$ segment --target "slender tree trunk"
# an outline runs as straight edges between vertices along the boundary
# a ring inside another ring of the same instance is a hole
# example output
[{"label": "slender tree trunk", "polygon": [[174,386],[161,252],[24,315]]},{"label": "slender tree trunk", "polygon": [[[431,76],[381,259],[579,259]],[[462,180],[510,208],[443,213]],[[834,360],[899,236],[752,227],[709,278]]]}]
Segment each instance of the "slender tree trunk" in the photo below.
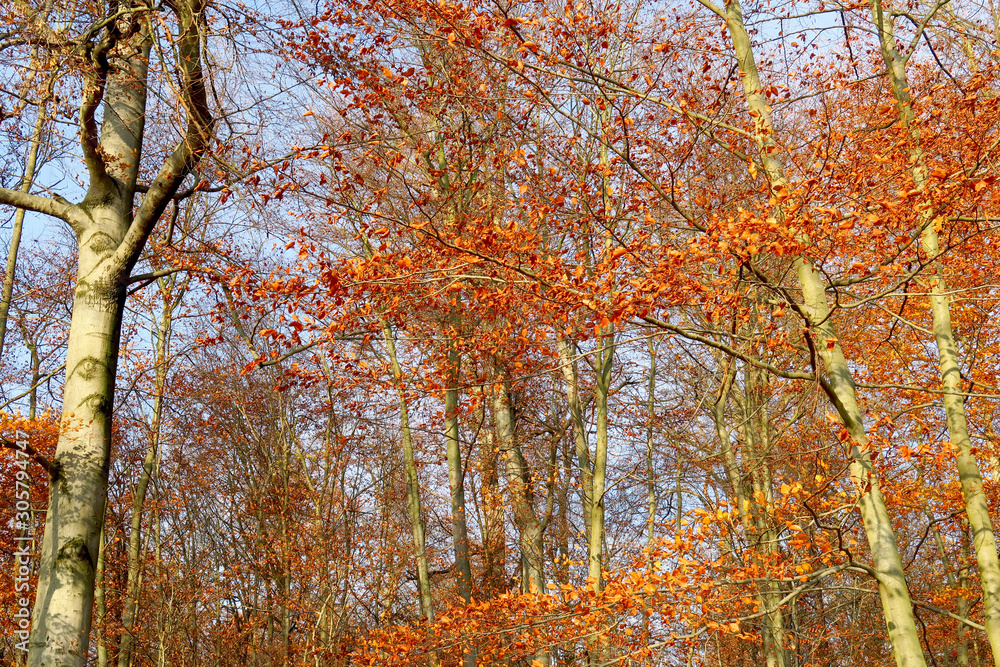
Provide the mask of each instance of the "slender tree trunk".
[{"label": "slender tree trunk", "polygon": [[[725,412],[726,403],[732,390],[736,374],[736,362],[732,359],[726,359],[720,391],[712,407],[713,420],[720,443],[724,467],[744,530],[753,553],[752,558],[762,567],[766,566],[766,558],[761,558],[759,551],[763,550],[770,554],[777,553],[776,537],[768,528],[764,517],[766,509],[759,506],[758,498],[769,498],[771,494],[770,484],[761,485],[759,477],[752,486],[755,493],[748,497],[737,457],[732,445],[730,431],[726,423]],[[765,613],[761,621],[761,635],[767,667],[786,667],[787,655],[784,647],[785,625],[782,611],[776,603],[782,598],[773,581],[766,581],[761,584],[766,590],[758,593],[757,598]],[[751,430],[752,415],[761,407],[751,404],[749,387],[743,400],[744,410],[740,420],[745,430]],[[744,449],[754,452],[750,465],[752,470],[756,470],[766,464],[754,451],[752,435],[748,434],[744,438]]]},{"label": "slender tree trunk", "polygon": [[652,552],[655,534],[655,524],[657,511],[656,480],[654,465],[654,430],[656,421],[655,406],[655,399],[657,364],[657,347],[652,338],[648,339],[650,364],[647,400],[647,432],[646,467],[647,505],[648,509],[647,520],[647,549]]},{"label": "slender tree trunk", "polygon": [[279,611],[279,634],[281,665],[288,667],[290,660],[291,611],[292,551],[292,532],[289,524],[290,518],[290,510],[292,441],[295,436],[293,423],[288,418],[288,413],[283,398],[279,395],[277,408],[279,412],[280,430],[278,436],[282,448],[280,455],[279,470],[281,490],[279,528],[280,542],[280,570],[276,579],[276,583]]},{"label": "slender tree trunk", "polygon": [[[808,257],[799,257],[795,264],[809,326],[826,374],[823,384],[849,435],[851,477],[858,489],[860,510],[879,583],[879,592],[894,657],[899,667],[922,667],[926,664],[916,626],[897,541],[872,464],[870,448],[850,369],[842,350],[831,318],[825,284],[818,269]],[[773,136],[770,108],[764,95],[750,40],[745,28],[739,0],[730,0],[723,9],[714,9],[725,21],[732,40],[747,103],[752,116],[759,155],[776,198],[780,200],[787,189],[783,168]]]},{"label": "slender tree trunk", "polygon": [[[603,589],[605,501],[608,443],[608,405],[615,349],[615,325],[610,323],[602,327],[597,340],[599,347],[596,360],[595,372],[596,434],[588,557],[588,579],[593,581],[594,591],[599,594]],[[599,159],[602,170],[601,193],[603,222],[610,229],[613,218],[610,177],[611,172],[607,134],[610,123],[610,111],[605,109],[598,112],[597,119],[601,140],[599,148]],[[609,233],[605,238],[605,253],[609,256],[613,248],[613,236]],[[613,298],[613,294],[608,294],[607,299]]]},{"label": "slender tree trunk", "polygon": [[561,370],[563,375],[567,401],[573,425],[573,433],[581,480],[581,501],[585,532],[585,538],[589,549],[592,518],[593,476],[587,427],[583,414],[583,405],[579,393],[579,384],[578,363],[575,357],[575,352],[565,339],[560,338],[557,342]]},{"label": "slender tree trunk", "polygon": [[570,529],[569,515],[570,495],[569,487],[572,483],[575,467],[573,457],[573,449],[571,444],[567,441],[563,443],[563,451],[561,457],[562,478],[556,489],[558,506],[557,523],[555,541],[554,574],[556,581],[564,585],[569,583],[570,570],[569,563],[570,549],[569,545]]},{"label": "slender tree trunk", "polygon": [[600,593],[603,589],[603,554],[606,478],[608,446],[608,402],[614,353],[614,325],[609,325],[599,339],[601,346],[597,356],[595,395],[596,419],[596,439],[594,457],[592,500],[588,552],[588,579],[592,581],[595,592]]},{"label": "slender tree trunk", "polygon": [[530,471],[517,438],[515,422],[508,389],[502,384],[493,393],[493,413],[500,449],[504,454],[511,505],[514,510],[515,521],[521,533],[521,550],[524,557],[525,572],[528,585],[528,592],[541,593],[545,591],[543,535],[546,521],[538,516],[534,503]]},{"label": "slender tree trunk", "polygon": [[[959,593],[956,606],[957,614],[963,618],[967,618],[970,610],[970,605],[964,594],[968,587],[968,569],[964,565],[970,560],[970,539],[967,525],[962,525],[961,545],[962,561],[963,566],[959,569],[957,582]],[[969,663],[969,635],[967,627],[962,623],[958,623],[957,632],[958,648],[957,646],[956,664],[960,667],[967,667]]]},{"label": "slender tree trunk", "polygon": [[[2,363],[8,316],[13,294],[13,290],[16,274],[17,257],[19,252],[25,214],[25,208],[18,208],[15,213],[11,237],[0,298],[0,365]],[[38,109],[38,115],[32,133],[24,172],[19,190],[27,195],[33,185],[46,117],[46,107],[44,103]]]},{"label": "slender tree trunk", "polygon": [[381,325],[398,396],[400,412],[400,434],[403,451],[407,505],[417,562],[418,596],[422,615],[428,623],[432,622],[434,617],[425,542],[425,529],[421,511],[420,490],[409,422],[408,404],[402,378],[402,373],[398,360],[393,332],[384,320]]},{"label": "slender tree trunk", "polygon": [[[13,288],[16,277],[16,269],[26,209],[18,206],[15,213],[2,287],[0,294],[0,365],[2,365],[3,352],[6,335],[9,310],[12,302]],[[30,136],[25,168],[18,189],[22,194],[30,193],[38,167],[38,162],[47,116],[48,105],[52,98],[57,76],[49,75],[44,96],[37,107],[37,117]],[[37,76],[47,68],[40,60],[38,46],[32,46],[30,60],[32,69],[20,88],[25,93],[32,87]],[[45,0],[38,15],[40,21],[47,21],[53,8],[53,0]],[[17,105],[22,113],[26,105],[23,95]]]},{"label": "slender tree trunk", "polygon": [[160,290],[164,300],[156,333],[154,392],[153,412],[150,428],[150,439],[133,497],[131,526],[128,555],[126,587],[117,667],[127,667],[131,664],[134,629],[138,614],[140,591],[140,570],[142,535],[142,511],[157,459],[166,381],[169,364],[169,339],[172,327],[173,312],[180,303],[185,287],[180,287],[180,294],[169,294],[169,286],[173,286],[174,280],[160,280]]},{"label": "slender tree trunk", "polygon": [[[506,560],[506,544],[504,506],[500,492],[498,461],[499,452],[493,428],[486,428],[482,454],[480,459],[481,463],[482,486],[481,491],[483,510],[484,585],[486,595],[493,596],[502,593],[506,584],[505,564]],[[481,409],[486,409],[484,404]]]},{"label": "slender tree trunk", "polygon": [[[446,454],[450,492],[452,523],[452,533],[455,558],[456,583],[459,595],[466,604],[472,601],[472,581],[471,565],[464,486],[464,469],[461,448],[459,424],[459,391],[458,384],[460,380],[461,359],[457,346],[458,326],[453,331],[452,349],[448,353],[448,382],[445,392],[445,428]],[[467,667],[474,667],[477,660],[477,650],[473,645],[464,649],[463,664]]]},{"label": "slender tree trunk", "polygon": [[[938,228],[939,222],[926,213],[921,216],[920,240],[923,253],[933,264],[929,299],[931,306],[934,338],[937,346],[942,385],[945,391],[943,398],[950,440],[958,450],[956,461],[965,503],[966,514],[972,531],[984,598],[986,636],[990,643],[995,663],[1000,664],[1000,561],[979,465],[973,455],[964,405],[959,358],[951,321],[949,297],[941,263],[934,261],[940,254]],[[897,49],[891,18],[884,14],[880,0],[871,0],[873,20],[879,34],[881,50],[903,128],[909,132],[913,182],[917,190],[926,191],[927,185],[926,159],[922,148],[919,129],[916,124],[905,70],[906,62]]]},{"label": "slender tree trunk", "polygon": [[448,355],[449,371],[448,386],[445,391],[445,428],[446,452],[451,499],[452,526],[457,586],[460,597],[467,603],[472,599],[472,581],[469,540],[468,536],[464,488],[464,471],[459,434],[459,397],[460,357],[458,351],[453,349]]},{"label": "slender tree trunk", "polygon": [[[646,548],[646,572],[648,577],[654,573],[654,562],[653,553],[655,541],[655,527],[657,511],[656,480],[654,465],[655,456],[654,437],[656,418],[655,405],[658,344],[651,337],[647,339],[650,365],[647,391],[646,466],[647,505]],[[642,618],[643,640],[646,644],[651,643],[650,636],[650,614],[644,613]],[[649,609],[649,602],[647,598],[644,602],[644,612]],[[652,665],[652,655],[646,662]]]},{"label": "slender tree trunk", "polygon": [[[878,587],[894,656],[898,667],[922,667],[926,664],[918,634],[897,541],[872,463],[871,453],[861,410],[857,402],[853,379],[831,321],[824,285],[811,261],[803,258],[796,261],[807,314],[819,343],[817,347],[828,377],[824,383],[850,438],[850,472],[859,494],[859,506],[873,560],[874,569],[878,575]],[[825,341],[834,341],[829,346]]]},{"label": "slender tree trunk", "polygon": [[99,552],[97,560],[95,587],[95,604],[99,629],[97,640],[97,667],[106,667],[108,663],[107,643],[105,636],[106,607],[105,592],[105,576],[106,554],[105,531],[102,525],[99,542]]},{"label": "slender tree trunk", "polygon": [[[764,566],[779,555],[778,537],[773,525],[773,481],[768,460],[770,449],[769,427],[765,402],[760,384],[763,372],[748,366],[745,371],[742,420],[744,435],[743,441],[747,452],[751,454],[750,467],[754,501],[750,504],[753,509],[751,515],[755,524],[755,538],[759,548],[766,556],[761,561]],[[766,614],[763,620],[765,628],[765,653],[768,667],[787,667],[787,652],[785,646],[786,626],[783,609],[779,605],[782,595],[779,584],[771,578],[761,583],[764,590],[761,597]]]},{"label": "slender tree trunk", "polygon": [[[41,373],[40,367],[41,361],[38,351],[38,340],[32,337],[23,321],[20,326],[22,337],[30,355],[32,376],[28,397],[29,405],[27,417],[29,421],[34,421],[37,416],[37,395],[39,380]],[[31,552],[35,552],[36,544],[36,537],[34,533],[36,522],[37,510],[33,503],[29,509],[30,515],[29,521],[19,529],[17,545],[27,545]],[[11,664],[15,667],[23,667],[26,663],[27,654],[21,650],[15,650]],[[14,571],[11,579],[22,575],[18,559],[14,559]],[[29,576],[35,568],[35,563],[33,558],[29,566]]]}]

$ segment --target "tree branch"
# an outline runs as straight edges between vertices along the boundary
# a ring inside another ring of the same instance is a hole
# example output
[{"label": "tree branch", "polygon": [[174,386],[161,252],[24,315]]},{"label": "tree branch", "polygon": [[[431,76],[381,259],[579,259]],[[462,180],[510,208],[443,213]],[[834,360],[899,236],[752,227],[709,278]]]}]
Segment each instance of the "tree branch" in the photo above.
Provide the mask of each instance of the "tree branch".
[{"label": "tree branch", "polygon": [[172,5],[181,27],[177,40],[177,60],[181,73],[182,102],[188,119],[185,136],[161,167],[156,177],[150,185],[124,238],[115,253],[114,266],[122,267],[125,276],[130,273],[152,229],[168,205],[174,198],[180,185],[201,159],[208,148],[212,135],[214,121],[210,112],[201,61],[204,16],[195,6],[197,2],[190,0]]},{"label": "tree branch", "polygon": [[60,219],[67,223],[76,231],[81,230],[85,220],[80,211],[72,204],[60,196],[49,198],[0,187],[0,203],[52,216]]},{"label": "tree branch", "polygon": [[23,447],[16,442],[6,438],[0,437],[0,447],[27,454],[31,459],[45,469],[51,480],[59,479],[59,466],[48,459],[28,444],[24,442]]},{"label": "tree branch", "polygon": [[733,357],[738,358],[754,366],[767,371],[775,375],[788,379],[816,381],[816,374],[797,371],[790,371],[784,370],[743,353],[732,347],[678,326],[665,322],[649,315],[640,317],[640,319],[654,326],[677,334],[685,338],[699,342],[721,351]]}]

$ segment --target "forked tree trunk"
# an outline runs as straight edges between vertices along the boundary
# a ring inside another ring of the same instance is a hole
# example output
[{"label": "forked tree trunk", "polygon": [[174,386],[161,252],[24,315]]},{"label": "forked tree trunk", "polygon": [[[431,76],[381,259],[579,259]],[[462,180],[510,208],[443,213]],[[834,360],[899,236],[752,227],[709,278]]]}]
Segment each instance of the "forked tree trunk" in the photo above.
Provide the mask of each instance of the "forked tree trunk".
[{"label": "forked tree trunk", "polygon": [[[204,5],[193,0],[179,0],[169,6],[176,18],[177,34],[171,37],[176,56],[182,107],[188,118],[182,141],[162,164],[138,206],[134,200],[145,127],[149,53],[153,37],[147,31],[152,25],[125,11],[93,34],[100,39],[90,44],[94,69],[83,72],[80,113],[80,145],[90,181],[83,201],[75,205],[60,197],[48,198],[0,187],[0,203],[61,218],[76,232],[78,247],[78,268],[69,336],[60,433],[53,461],[28,659],[30,667],[79,667],[85,664],[92,621],[96,564],[106,499],[111,437],[111,421],[120,332],[128,279],[152,229],[180,185],[207,148],[212,126],[201,63]],[[103,101],[104,113],[98,118],[97,110]]]}]

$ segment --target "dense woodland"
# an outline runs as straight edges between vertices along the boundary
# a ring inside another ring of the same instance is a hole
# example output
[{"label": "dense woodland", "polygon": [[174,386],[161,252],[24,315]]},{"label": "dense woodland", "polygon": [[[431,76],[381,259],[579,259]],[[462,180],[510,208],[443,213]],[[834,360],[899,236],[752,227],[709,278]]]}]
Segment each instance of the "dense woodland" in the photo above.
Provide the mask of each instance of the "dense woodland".
[{"label": "dense woodland", "polygon": [[696,0],[340,0],[249,6],[222,0],[8,0],[0,4],[0,236],[7,250],[0,311],[0,666],[588,666],[782,667],[1000,665],[1000,568],[992,519],[1000,516],[1000,7],[991,0]]}]

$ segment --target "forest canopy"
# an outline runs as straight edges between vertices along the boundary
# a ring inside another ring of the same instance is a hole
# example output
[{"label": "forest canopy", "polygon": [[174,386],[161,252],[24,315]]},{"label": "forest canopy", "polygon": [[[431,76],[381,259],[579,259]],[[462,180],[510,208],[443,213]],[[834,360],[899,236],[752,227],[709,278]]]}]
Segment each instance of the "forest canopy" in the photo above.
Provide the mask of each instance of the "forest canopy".
[{"label": "forest canopy", "polygon": [[13,1],[0,8],[0,237],[7,249],[0,313],[0,666],[453,665],[770,667],[1000,665],[1000,567],[992,517],[1000,515],[1000,244],[1000,6],[971,0],[768,1],[344,0],[249,7],[217,0]]}]

